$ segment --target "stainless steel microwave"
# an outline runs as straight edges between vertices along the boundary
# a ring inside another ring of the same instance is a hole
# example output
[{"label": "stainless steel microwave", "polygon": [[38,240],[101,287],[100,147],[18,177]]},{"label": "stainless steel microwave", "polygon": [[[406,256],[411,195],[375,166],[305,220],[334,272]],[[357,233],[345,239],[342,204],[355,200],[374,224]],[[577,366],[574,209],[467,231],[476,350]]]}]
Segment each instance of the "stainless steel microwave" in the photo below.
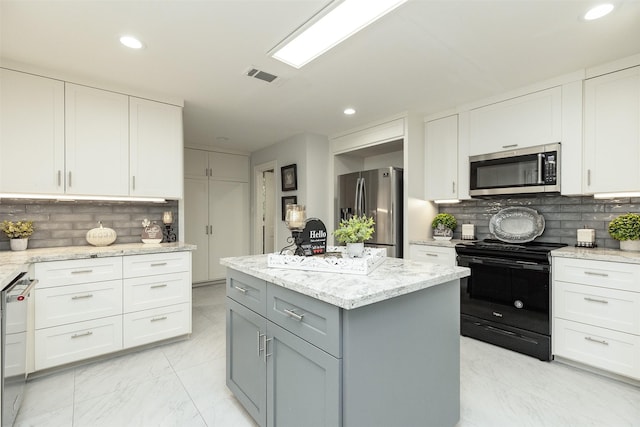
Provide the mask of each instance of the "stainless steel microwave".
[{"label": "stainless steel microwave", "polygon": [[481,196],[518,194],[537,193],[560,193],[560,155],[561,143],[544,145],[469,157],[470,167],[470,196]]}]

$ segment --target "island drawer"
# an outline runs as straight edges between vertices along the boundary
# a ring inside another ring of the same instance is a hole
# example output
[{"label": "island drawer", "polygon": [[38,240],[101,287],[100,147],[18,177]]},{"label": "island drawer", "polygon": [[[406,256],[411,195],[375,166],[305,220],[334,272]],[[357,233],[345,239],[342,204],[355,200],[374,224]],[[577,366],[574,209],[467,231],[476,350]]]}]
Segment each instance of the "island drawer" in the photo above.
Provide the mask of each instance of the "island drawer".
[{"label": "island drawer", "polygon": [[123,262],[123,273],[125,278],[138,277],[167,274],[181,272],[187,272],[191,270],[190,259],[190,252],[171,252],[167,253],[159,253],[139,255],[125,256]]},{"label": "island drawer", "polygon": [[123,342],[124,348],[129,348],[161,340],[188,334],[191,333],[191,312],[189,303],[185,303],[164,307],[125,314],[123,320]]},{"label": "island drawer", "polygon": [[37,287],[35,293],[35,328],[40,329],[99,318],[122,314],[122,284],[120,280],[115,280],[85,284],[81,284],[47,288],[41,289]]},{"label": "island drawer", "polygon": [[442,247],[416,244],[412,244],[409,249],[410,255],[410,259],[414,261],[421,261],[452,266],[456,266],[456,253],[454,248]]},{"label": "island drawer", "polygon": [[594,260],[588,260],[554,257],[553,262],[554,280],[624,290],[634,292],[640,292],[640,265],[633,264]]},{"label": "island drawer", "polygon": [[341,339],[340,335],[341,311],[338,307],[268,282],[267,289],[267,318],[292,333],[336,357],[341,357]]},{"label": "island drawer", "polygon": [[565,319],[629,333],[640,335],[640,293],[624,291],[599,287],[556,281],[555,286],[555,300],[554,304],[555,310],[554,316]]},{"label": "island drawer", "polygon": [[102,258],[41,262],[35,264],[35,277],[39,280],[38,287],[40,289],[51,287],[84,283],[88,283],[121,279],[122,277],[122,257],[106,257]]},{"label": "island drawer", "polygon": [[265,281],[238,271],[229,268],[226,281],[226,290],[227,296],[257,313],[266,317],[266,308],[267,286]]},{"label": "island drawer", "polygon": [[189,302],[191,293],[191,285],[188,272],[155,276],[131,278],[124,279],[123,294],[123,304],[125,313],[149,309],[176,304]]}]

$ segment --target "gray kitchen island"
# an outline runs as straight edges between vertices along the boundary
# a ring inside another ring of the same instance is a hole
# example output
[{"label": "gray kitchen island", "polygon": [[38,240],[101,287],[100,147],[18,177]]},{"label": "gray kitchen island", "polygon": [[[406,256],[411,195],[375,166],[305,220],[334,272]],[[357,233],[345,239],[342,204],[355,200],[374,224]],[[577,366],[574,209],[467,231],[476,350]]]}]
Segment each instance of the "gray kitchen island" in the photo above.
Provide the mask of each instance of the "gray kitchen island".
[{"label": "gray kitchen island", "polygon": [[460,409],[459,360],[459,279],[470,275],[467,268],[389,258],[368,275],[318,272],[267,267],[267,255],[223,258],[220,263],[228,267],[226,287],[227,385],[239,401],[260,426],[368,426],[453,426],[458,422]]}]

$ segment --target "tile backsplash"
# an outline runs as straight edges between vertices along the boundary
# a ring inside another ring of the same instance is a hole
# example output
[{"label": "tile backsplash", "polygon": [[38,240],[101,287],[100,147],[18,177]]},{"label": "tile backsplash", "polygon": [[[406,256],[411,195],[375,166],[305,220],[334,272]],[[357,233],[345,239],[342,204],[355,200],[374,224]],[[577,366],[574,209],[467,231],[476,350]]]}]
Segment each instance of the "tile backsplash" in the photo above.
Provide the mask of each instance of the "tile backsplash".
[{"label": "tile backsplash", "polygon": [[517,206],[524,206],[537,210],[545,219],[545,229],[543,233],[536,241],[560,242],[575,246],[577,240],[576,236],[578,228],[595,228],[597,246],[607,248],[619,248],[619,242],[611,238],[607,230],[608,224],[616,216],[627,213],[640,213],[640,198],[598,199],[587,196],[578,196],[574,197],[551,195],[538,195],[540,196],[479,199],[467,200],[457,204],[439,204],[439,212],[445,212],[453,214],[458,221],[458,227],[454,233],[454,238],[460,238],[462,229],[461,224],[474,224],[477,239],[491,238],[489,231],[489,222],[491,217],[503,208]]},{"label": "tile backsplash", "polygon": [[[178,201],[170,201],[165,203],[135,202],[75,201],[54,201],[11,199],[1,199],[0,204],[0,221],[7,220],[13,221],[28,220],[34,221],[35,232],[29,239],[29,248],[35,248],[69,246],[83,246],[88,244],[85,238],[87,231],[98,226],[98,221],[102,222],[103,226],[114,229],[117,234],[116,244],[141,242],[142,222],[144,218],[155,221],[162,226],[162,217],[164,211],[172,211],[174,220],[174,232],[178,235]],[[9,250],[9,243],[5,234],[0,232],[0,250]]]}]

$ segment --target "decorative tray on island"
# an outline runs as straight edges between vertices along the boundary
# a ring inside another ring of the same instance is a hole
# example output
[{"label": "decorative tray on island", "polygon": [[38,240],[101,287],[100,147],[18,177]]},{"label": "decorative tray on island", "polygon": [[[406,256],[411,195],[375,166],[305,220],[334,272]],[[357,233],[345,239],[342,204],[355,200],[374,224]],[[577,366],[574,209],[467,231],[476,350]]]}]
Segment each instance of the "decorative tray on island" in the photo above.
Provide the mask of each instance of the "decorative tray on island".
[{"label": "decorative tray on island", "polygon": [[386,249],[365,247],[363,256],[358,258],[351,258],[346,255],[346,246],[327,246],[327,251],[325,254],[306,257],[302,256],[274,253],[268,254],[267,262],[268,267],[288,269],[352,274],[367,275],[384,262],[386,255]]}]

